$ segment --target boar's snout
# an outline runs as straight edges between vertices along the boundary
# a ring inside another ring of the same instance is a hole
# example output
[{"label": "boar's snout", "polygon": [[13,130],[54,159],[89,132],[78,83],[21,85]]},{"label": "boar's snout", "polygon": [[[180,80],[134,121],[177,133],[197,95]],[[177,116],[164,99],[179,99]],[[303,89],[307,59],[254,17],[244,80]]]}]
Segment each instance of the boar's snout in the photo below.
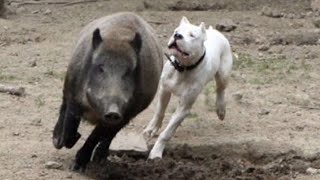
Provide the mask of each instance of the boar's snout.
[{"label": "boar's snout", "polygon": [[107,108],[104,114],[104,121],[108,124],[114,124],[119,123],[122,119],[122,115],[120,111],[120,108],[115,104],[111,104],[108,109]]},{"label": "boar's snout", "polygon": [[108,112],[108,113],[104,115],[104,119],[107,121],[112,120],[116,121],[120,121],[122,119],[120,114],[116,112]]}]

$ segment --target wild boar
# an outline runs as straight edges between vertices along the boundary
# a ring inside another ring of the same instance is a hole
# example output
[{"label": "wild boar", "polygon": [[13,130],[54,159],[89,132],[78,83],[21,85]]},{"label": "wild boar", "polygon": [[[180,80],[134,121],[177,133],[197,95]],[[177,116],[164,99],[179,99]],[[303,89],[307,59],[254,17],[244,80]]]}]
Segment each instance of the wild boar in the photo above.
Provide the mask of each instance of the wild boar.
[{"label": "wild boar", "polygon": [[118,13],[112,15],[100,18],[88,24],[82,31],[79,39],[68,67],[64,83],[62,103],[58,120],[54,128],[53,135],[53,143],[56,149],[60,149],[63,147],[72,148],[81,136],[78,132],[78,129],[81,119],[86,120],[96,126],[82,147],[77,153],[75,161],[72,169],[83,171],[90,160],[93,150],[97,146],[94,156],[94,159],[99,161],[107,157],[110,144],[115,135],[133,118],[150,104],[154,97],[157,90],[159,80],[163,65],[163,56],[162,49],[151,26],[140,17],[132,13]]}]

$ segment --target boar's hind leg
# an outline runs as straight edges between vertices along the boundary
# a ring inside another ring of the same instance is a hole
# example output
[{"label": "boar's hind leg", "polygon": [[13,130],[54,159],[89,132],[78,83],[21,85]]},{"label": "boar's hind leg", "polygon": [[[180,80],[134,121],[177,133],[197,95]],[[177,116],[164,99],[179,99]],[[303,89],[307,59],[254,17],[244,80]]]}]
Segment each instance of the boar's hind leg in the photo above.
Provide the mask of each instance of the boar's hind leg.
[{"label": "boar's hind leg", "polygon": [[54,146],[58,149],[62,148],[64,146],[67,148],[72,148],[74,145],[79,139],[81,135],[77,132],[80,122],[81,117],[80,108],[76,103],[72,102],[67,102],[64,98],[61,106],[60,113],[58,121],[55,126],[53,134],[53,140]]},{"label": "boar's hind leg", "polygon": [[60,149],[62,148],[64,143],[63,144],[62,135],[63,127],[65,114],[66,110],[66,103],[64,98],[62,104],[60,108],[59,117],[57,122],[54,128],[53,135],[53,143],[55,147],[55,148]]},{"label": "boar's hind leg", "polygon": [[67,104],[67,111],[65,115],[64,128],[63,128],[64,146],[67,148],[72,148],[79,139],[80,139],[81,135],[77,132],[80,123],[81,117],[81,112],[80,107],[77,103],[71,102]]},{"label": "boar's hind leg", "polygon": [[94,149],[97,145],[99,143],[100,143],[95,152],[94,159],[96,161],[100,161],[107,157],[108,155],[108,150],[112,140],[117,133],[121,128],[122,127],[116,128],[110,128],[104,127],[100,125],[97,125],[86,141],[82,148],[77,152],[76,159],[74,164],[72,168],[72,170],[77,171],[84,171],[86,167],[86,166],[90,160]]}]

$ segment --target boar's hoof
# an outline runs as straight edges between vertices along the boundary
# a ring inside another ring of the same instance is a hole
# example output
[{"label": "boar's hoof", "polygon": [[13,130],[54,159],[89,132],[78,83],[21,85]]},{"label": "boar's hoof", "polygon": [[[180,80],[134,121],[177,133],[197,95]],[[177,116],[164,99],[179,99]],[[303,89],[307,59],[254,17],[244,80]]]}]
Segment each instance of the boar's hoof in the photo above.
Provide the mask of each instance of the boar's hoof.
[{"label": "boar's hoof", "polygon": [[53,144],[56,149],[60,149],[64,146],[69,149],[73,147],[80,138],[81,136],[82,135],[77,132],[75,136],[66,138],[65,139],[61,137],[53,137]]},{"label": "boar's hoof", "polygon": [[106,161],[109,154],[109,152],[108,147],[106,147],[100,143],[97,147],[94,154],[93,159],[94,162],[102,164],[103,163]]},{"label": "boar's hoof", "polygon": [[57,138],[58,137],[54,137],[53,140],[53,144],[56,149],[61,149],[64,145],[63,141],[61,137]]},{"label": "boar's hoof", "polygon": [[88,163],[89,163],[91,156],[91,151],[87,149],[83,148],[81,148],[78,152],[77,151],[76,158],[72,166],[71,165],[71,170],[79,172],[84,172]]},{"label": "boar's hoof", "polygon": [[86,168],[85,166],[82,166],[75,162],[71,165],[71,168],[69,168],[73,171],[77,172],[84,173]]},{"label": "boar's hoof", "polygon": [[75,136],[72,137],[67,139],[64,145],[65,147],[69,149],[73,147],[80,138],[81,136],[81,134],[77,132]]}]

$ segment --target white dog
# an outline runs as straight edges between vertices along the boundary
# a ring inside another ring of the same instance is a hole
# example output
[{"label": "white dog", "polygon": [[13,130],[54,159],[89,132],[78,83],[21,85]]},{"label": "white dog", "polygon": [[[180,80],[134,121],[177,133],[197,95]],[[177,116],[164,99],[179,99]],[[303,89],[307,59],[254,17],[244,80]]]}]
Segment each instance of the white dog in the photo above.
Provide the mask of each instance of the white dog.
[{"label": "white dog", "polygon": [[165,65],[162,73],[159,88],[159,93],[156,111],[152,119],[144,130],[144,134],[151,137],[161,128],[166,108],[172,94],[178,96],[179,100],[179,105],[175,112],[172,116],[167,127],[160,135],[151,151],[149,155],[149,159],[161,158],[166,144],[173,135],[180,124],[189,113],[197,97],[207,83],[215,78],[217,88],[216,105],[216,111],[219,119],[223,120],[225,116],[225,103],[224,96],[228,78],[231,72],[233,62],[232,57],[232,53],[230,45],[225,36],[210,26],[207,31],[203,22],[198,26],[189,23],[186,17],[183,17],[179,25],[175,30],[168,43],[169,52],[171,56],[167,56],[169,60]]}]

